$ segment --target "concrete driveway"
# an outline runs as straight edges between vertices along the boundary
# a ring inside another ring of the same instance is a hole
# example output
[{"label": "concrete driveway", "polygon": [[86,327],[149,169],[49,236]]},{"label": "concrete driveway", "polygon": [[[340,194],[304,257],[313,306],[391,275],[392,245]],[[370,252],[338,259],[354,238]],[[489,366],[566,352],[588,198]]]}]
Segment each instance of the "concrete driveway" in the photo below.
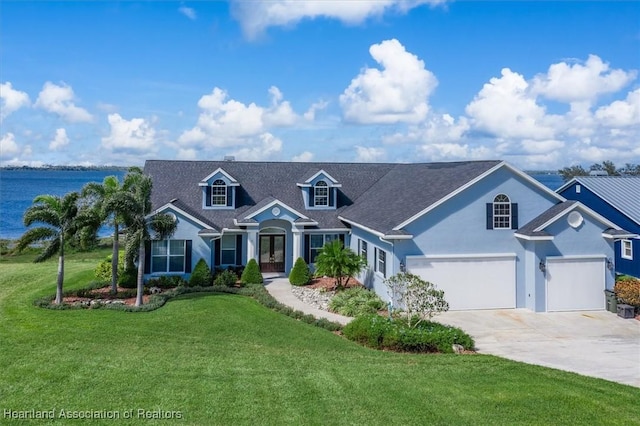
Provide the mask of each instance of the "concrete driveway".
[{"label": "concrete driveway", "polygon": [[605,311],[565,312],[557,313],[534,313],[527,310],[512,309],[508,310],[490,310],[446,312],[435,317],[436,321],[462,328],[475,339],[477,352],[494,355],[514,360],[559,369],[630,385],[640,387],[640,321],[633,319],[623,319],[612,313]]}]

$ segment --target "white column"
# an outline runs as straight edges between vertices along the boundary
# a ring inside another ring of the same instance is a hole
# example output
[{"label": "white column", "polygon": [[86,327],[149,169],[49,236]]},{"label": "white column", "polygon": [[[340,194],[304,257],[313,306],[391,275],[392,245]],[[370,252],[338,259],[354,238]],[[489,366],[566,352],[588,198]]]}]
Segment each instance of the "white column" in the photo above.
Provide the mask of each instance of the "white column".
[{"label": "white column", "polygon": [[292,268],[295,263],[298,257],[302,257],[302,232],[294,227],[292,227],[293,239],[292,262]]},{"label": "white column", "polygon": [[258,230],[247,230],[247,262],[252,259],[256,259],[256,254],[257,240]]}]

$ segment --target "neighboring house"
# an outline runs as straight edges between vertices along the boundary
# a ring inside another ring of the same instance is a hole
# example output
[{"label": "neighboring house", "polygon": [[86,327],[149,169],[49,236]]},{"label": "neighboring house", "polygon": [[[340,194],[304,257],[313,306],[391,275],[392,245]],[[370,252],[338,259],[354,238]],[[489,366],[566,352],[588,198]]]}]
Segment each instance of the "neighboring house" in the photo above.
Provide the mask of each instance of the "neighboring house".
[{"label": "neighboring house", "polygon": [[288,273],[299,256],[311,264],[324,243],[338,239],[366,258],[369,267],[358,279],[385,299],[389,299],[383,280],[403,270],[417,274],[444,290],[451,309],[527,308],[536,311],[605,309],[604,289],[613,287],[614,275],[611,269],[614,239],[624,231],[617,225],[578,202],[566,200],[523,172],[504,162],[489,161],[413,164],[295,163],[216,161],[153,161],[146,162],[145,171],[153,180],[152,202],[155,211],[174,214],[178,229],[169,241],[152,241],[146,264],[146,278],[168,273],[188,275],[201,257],[213,268],[245,265],[249,259],[256,258],[263,272]]},{"label": "neighboring house", "polygon": [[579,201],[624,229],[636,235],[622,235],[615,241],[615,269],[616,273],[640,277],[640,228],[640,177],[575,177],[556,191],[565,198]]}]

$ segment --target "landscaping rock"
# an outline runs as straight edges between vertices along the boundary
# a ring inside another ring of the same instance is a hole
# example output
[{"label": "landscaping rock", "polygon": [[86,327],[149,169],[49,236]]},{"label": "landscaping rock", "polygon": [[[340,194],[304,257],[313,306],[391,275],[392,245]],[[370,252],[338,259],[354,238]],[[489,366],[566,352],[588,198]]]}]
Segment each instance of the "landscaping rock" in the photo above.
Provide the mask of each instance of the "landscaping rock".
[{"label": "landscaping rock", "polygon": [[306,303],[318,309],[328,311],[329,303],[331,299],[336,293],[332,291],[322,291],[318,289],[313,288],[292,286],[292,292],[297,298]]}]

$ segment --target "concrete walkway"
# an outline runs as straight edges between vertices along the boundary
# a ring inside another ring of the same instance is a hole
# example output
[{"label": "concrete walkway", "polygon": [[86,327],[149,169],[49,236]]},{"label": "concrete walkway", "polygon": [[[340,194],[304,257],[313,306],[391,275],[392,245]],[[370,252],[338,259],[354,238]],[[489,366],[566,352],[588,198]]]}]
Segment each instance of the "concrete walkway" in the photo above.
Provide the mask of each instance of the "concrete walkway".
[{"label": "concrete walkway", "polygon": [[265,279],[265,287],[272,296],[281,303],[294,309],[312,315],[317,318],[324,318],[345,325],[352,320],[352,318],[321,310],[303,302],[294,295],[291,290],[291,285],[288,280],[288,278],[278,277],[269,277],[268,275],[264,277]]},{"label": "concrete walkway", "polygon": [[[547,313],[536,313],[522,309],[447,312],[437,316],[436,321],[461,328],[475,339],[478,353],[489,354],[517,361],[563,370],[633,386],[640,387],[640,320],[619,318],[615,314],[603,311]],[[287,278],[274,275],[265,277],[265,285],[270,294],[281,303],[308,314],[346,325],[352,318],[339,315],[312,307],[294,296]]]}]

